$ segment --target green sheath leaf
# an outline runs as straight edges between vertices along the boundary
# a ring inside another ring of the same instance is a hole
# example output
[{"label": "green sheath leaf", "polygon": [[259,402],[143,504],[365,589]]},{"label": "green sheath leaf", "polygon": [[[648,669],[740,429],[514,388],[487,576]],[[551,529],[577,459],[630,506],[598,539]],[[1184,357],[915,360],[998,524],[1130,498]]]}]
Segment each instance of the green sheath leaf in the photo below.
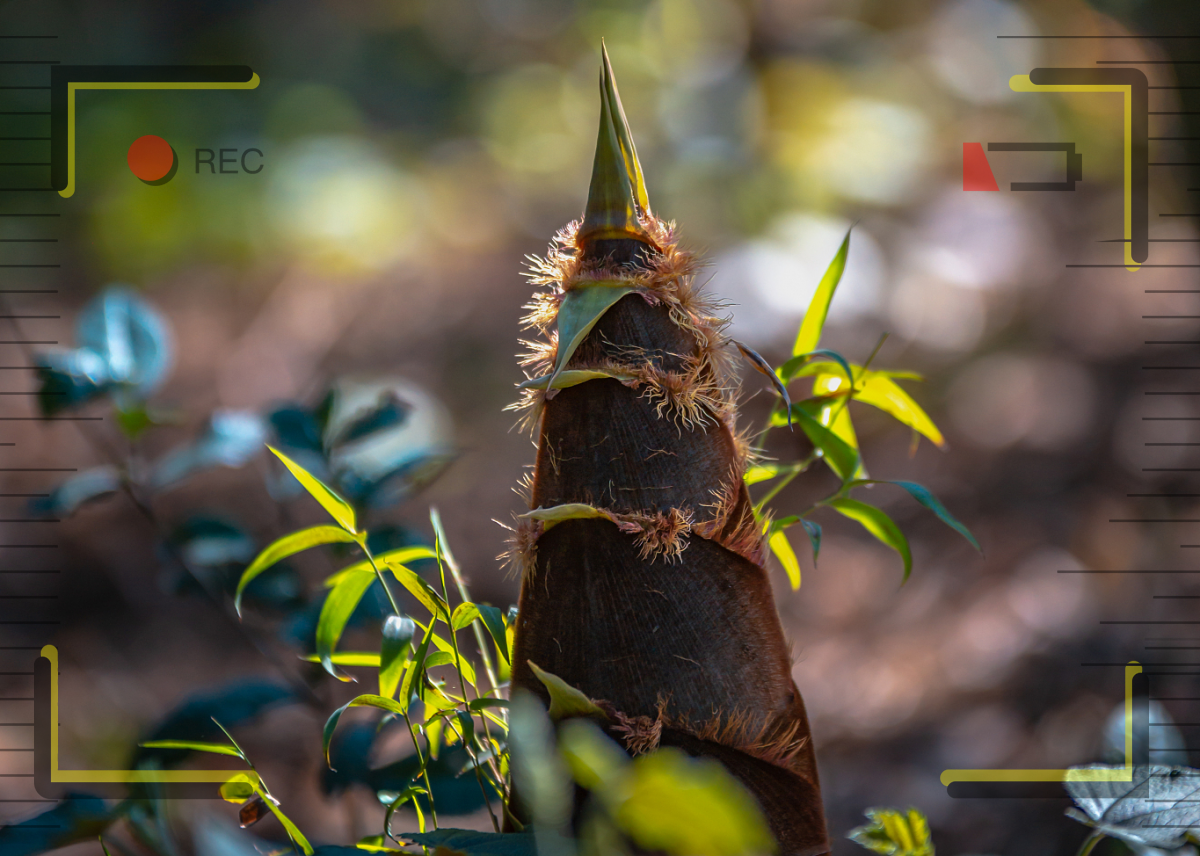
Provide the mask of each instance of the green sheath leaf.
[{"label": "green sheath leaf", "polygon": [[557,314],[558,348],[553,375],[549,383],[553,384],[556,376],[564,369],[577,348],[605,312],[624,296],[635,290],[630,286],[588,285],[574,288],[564,295]]},{"label": "green sheath leaf", "polygon": [[550,696],[549,717],[555,721],[572,716],[596,716],[607,720],[607,715],[582,692],[576,688],[571,686],[557,676],[543,670],[531,661],[528,661],[530,668],[546,688]]}]

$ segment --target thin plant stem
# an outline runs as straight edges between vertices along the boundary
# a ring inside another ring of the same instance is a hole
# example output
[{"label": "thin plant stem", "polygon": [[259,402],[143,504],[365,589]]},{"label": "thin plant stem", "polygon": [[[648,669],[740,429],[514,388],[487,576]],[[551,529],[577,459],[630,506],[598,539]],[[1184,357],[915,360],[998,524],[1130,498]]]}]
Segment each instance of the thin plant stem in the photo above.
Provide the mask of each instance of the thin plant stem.
[{"label": "thin plant stem", "polygon": [[438,829],[438,822],[432,786],[430,781],[424,756],[418,741],[416,731],[406,710],[403,715],[416,751],[428,793],[427,794],[434,829]]},{"label": "thin plant stem", "polygon": [[1106,837],[1104,833],[1097,831],[1091,834],[1083,843],[1075,856],[1089,856],[1100,841]]}]

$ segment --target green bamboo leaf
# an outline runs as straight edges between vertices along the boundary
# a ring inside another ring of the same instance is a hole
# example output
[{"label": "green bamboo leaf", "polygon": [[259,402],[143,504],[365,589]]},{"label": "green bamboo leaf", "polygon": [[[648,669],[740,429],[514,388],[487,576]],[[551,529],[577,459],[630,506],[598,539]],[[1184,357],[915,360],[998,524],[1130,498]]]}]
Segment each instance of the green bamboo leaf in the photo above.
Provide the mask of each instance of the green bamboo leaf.
[{"label": "green bamboo leaf", "polygon": [[[860,366],[850,363],[838,352],[828,349],[818,349],[793,356],[775,370],[782,381],[789,382],[797,377],[808,376],[822,372],[831,373],[839,367],[849,384],[855,376]],[[832,361],[820,360],[813,362],[813,357],[825,357]]]},{"label": "green bamboo leaf", "polygon": [[480,711],[486,708],[497,707],[506,708],[510,705],[508,699],[488,697],[481,697],[473,700],[468,704],[468,708],[473,711]]},{"label": "green bamboo leaf", "polygon": [[434,623],[431,619],[428,627],[425,631],[425,635],[406,669],[402,680],[398,697],[398,703],[402,709],[401,713],[406,714],[412,697],[414,684],[420,688],[424,664],[430,642],[434,635],[433,631]]},{"label": "green bamboo leaf", "polygon": [[832,500],[827,504],[845,516],[859,523],[876,538],[897,552],[903,560],[904,568],[902,583],[906,582],[911,572],[912,558],[907,540],[897,525],[882,510],[862,502],[846,497]]},{"label": "green bamboo leaf", "polygon": [[404,616],[391,615],[385,622],[382,633],[381,652],[378,659],[379,671],[378,675],[379,695],[390,698],[394,696],[402,678],[404,669],[408,661],[411,641],[415,633],[416,627],[414,620]]},{"label": "green bamboo leaf", "polygon": [[801,584],[801,570],[795,553],[787,539],[783,529],[777,529],[772,525],[768,537],[768,545],[786,572],[793,590],[797,590]]},{"label": "green bamboo leaf", "polygon": [[427,671],[432,668],[445,665],[452,665],[455,661],[454,653],[443,651],[437,651],[428,655],[424,664],[424,669]]},{"label": "green bamboo leaf", "polygon": [[499,653],[503,658],[505,662],[511,662],[511,658],[508,643],[508,637],[504,621],[504,614],[499,608],[484,604],[478,604],[477,607],[479,611],[481,620],[494,641]]},{"label": "green bamboo leaf", "polygon": [[[823,425],[808,412],[808,408],[813,406],[813,398],[792,405],[791,411],[797,422],[832,470],[843,480],[851,479],[859,467],[860,459],[859,452],[839,437],[829,428]],[[772,426],[785,424],[783,414],[775,413],[770,421]]]},{"label": "green bamboo leaf", "polygon": [[[436,559],[436,554],[431,548],[424,546],[411,546],[389,551],[375,556],[375,563],[381,566],[390,563],[403,564],[424,559]],[[365,559],[349,566],[328,577],[324,582],[325,587],[334,587],[344,576],[365,571],[373,573],[374,568],[369,560]]]},{"label": "green bamboo leaf", "polygon": [[440,594],[422,578],[404,565],[390,561],[386,563],[388,568],[399,582],[428,610],[433,618],[442,618],[449,621],[450,617],[448,606]]},{"label": "green bamboo leaf", "polygon": [[850,233],[849,229],[840,247],[820,281],[803,319],[793,349],[793,354],[801,354],[813,351],[817,347],[834,293],[842,277],[845,267],[848,253]]},{"label": "green bamboo leaf", "polygon": [[841,389],[850,390],[849,385],[843,385],[843,379],[837,376],[823,374],[816,377],[812,391],[816,398],[806,400],[805,409],[820,422],[859,454],[859,460],[853,474],[854,478],[866,478],[867,474],[861,456],[858,438],[852,422],[845,395],[839,394]]},{"label": "green bamboo leaf", "polygon": [[917,809],[911,808],[905,812],[890,808],[870,808],[865,813],[870,822],[849,832],[847,837],[864,848],[884,856],[934,856],[934,846],[926,819]]},{"label": "green bamboo leaf", "polygon": [[804,529],[809,539],[812,549],[814,566],[816,566],[820,550],[822,534],[822,529],[820,525],[806,519],[801,519],[800,522]]},{"label": "green bamboo leaf", "polygon": [[327,766],[332,770],[330,755],[330,745],[340,719],[346,710],[352,707],[374,707],[396,715],[402,716],[407,713],[407,703],[401,704],[392,699],[377,695],[365,694],[356,697],[349,702],[336,709],[327,720],[323,729],[323,752]]},{"label": "green bamboo leaf", "polygon": [[316,652],[322,664],[327,672],[342,681],[349,681],[353,679],[337,670],[331,660],[331,656],[349,619],[365,592],[375,580],[374,575],[356,574],[347,577],[330,591],[325,600],[318,619],[316,631]]},{"label": "green bamboo leaf", "polygon": [[167,740],[159,740],[139,743],[140,747],[156,749],[176,749],[194,751],[238,757],[245,760],[241,752],[236,748],[227,744],[223,744],[199,741]]},{"label": "green bamboo leaf", "polygon": [[312,497],[330,514],[333,519],[349,533],[353,534],[357,532],[355,511],[350,504],[330,488],[284,454],[273,447],[268,446],[271,452],[275,454]]},{"label": "green bamboo leaf", "polygon": [[744,482],[748,486],[771,480],[781,475],[784,469],[784,465],[774,464],[758,464],[748,468],[743,478]]},{"label": "green bamboo leaf", "polygon": [[548,713],[551,719],[555,721],[568,717],[579,716],[594,716],[607,720],[607,715],[596,704],[577,688],[571,686],[557,676],[543,670],[530,660],[528,665],[550,694],[550,703]]},{"label": "green bamboo leaf", "polygon": [[325,544],[356,542],[356,538],[350,533],[337,527],[326,525],[320,525],[301,530],[282,537],[266,547],[242,573],[237,586],[235,596],[235,608],[239,615],[242,596],[247,586],[261,573],[285,558],[312,547]]},{"label": "green bamboo leaf", "polygon": [[[380,654],[372,652],[333,652],[329,657],[330,661],[337,666],[364,667],[371,667],[378,668],[380,664]],[[316,654],[309,654],[300,658],[307,662],[318,663],[322,662],[320,656]]]},{"label": "green bamboo leaf", "polygon": [[452,631],[462,630],[471,624],[476,618],[480,617],[480,612],[479,608],[476,604],[468,602],[463,602],[456,607],[451,617],[450,625],[451,624]]},{"label": "green bamboo leaf", "polygon": [[564,295],[557,314],[558,348],[551,384],[556,376],[565,368],[571,357],[590,331],[603,315],[624,296],[634,291],[633,287],[594,283],[574,287]]},{"label": "green bamboo leaf", "polygon": [[299,846],[305,856],[313,856],[314,849],[295,824],[282,811],[273,799],[267,797],[264,801],[268,808],[276,817],[294,843]]},{"label": "green bamboo leaf", "polygon": [[[471,662],[465,658],[459,657],[459,663],[465,680],[472,685],[477,685],[476,674]],[[453,656],[455,655],[455,649],[453,644],[435,632],[431,636],[432,644],[440,650]],[[415,622],[417,627],[425,631],[426,627],[419,622]]]},{"label": "green bamboo leaf", "polygon": [[931,511],[945,524],[960,534],[978,551],[982,553],[982,549],[975,537],[961,522],[954,518],[932,492],[923,486],[914,482],[895,480],[862,480],[855,482],[852,486],[860,484],[891,484],[901,487],[923,506]]},{"label": "green bamboo leaf", "polygon": [[908,393],[889,377],[875,372],[869,372],[856,385],[853,395],[854,399],[873,406],[887,413],[903,424],[915,430],[925,436],[938,446],[944,448],[946,444],[944,437],[933,421]]}]

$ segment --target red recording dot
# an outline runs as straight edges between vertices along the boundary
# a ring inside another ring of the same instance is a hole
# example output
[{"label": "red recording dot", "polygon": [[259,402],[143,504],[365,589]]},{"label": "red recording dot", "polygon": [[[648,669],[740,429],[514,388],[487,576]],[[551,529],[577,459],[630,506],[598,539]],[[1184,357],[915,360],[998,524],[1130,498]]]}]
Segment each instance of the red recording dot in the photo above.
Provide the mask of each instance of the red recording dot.
[{"label": "red recording dot", "polygon": [[175,152],[167,141],[157,135],[146,135],[135,140],[128,150],[127,158],[128,166],[135,176],[146,182],[155,182],[167,176],[175,165]]}]

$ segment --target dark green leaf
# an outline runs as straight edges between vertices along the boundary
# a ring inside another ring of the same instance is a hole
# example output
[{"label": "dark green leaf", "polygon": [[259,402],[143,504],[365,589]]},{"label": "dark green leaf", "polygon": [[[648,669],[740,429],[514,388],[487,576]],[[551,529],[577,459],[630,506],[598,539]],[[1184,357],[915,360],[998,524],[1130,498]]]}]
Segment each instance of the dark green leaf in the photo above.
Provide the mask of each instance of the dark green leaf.
[{"label": "dark green leaf", "polygon": [[892,484],[900,487],[905,490],[924,507],[932,511],[940,520],[963,536],[977,550],[982,552],[981,547],[971,532],[959,521],[951,515],[940,501],[926,488],[918,483],[906,481],[863,480],[854,484]]},{"label": "dark green leaf", "polygon": [[[839,437],[829,428],[823,425],[808,412],[808,408],[820,404],[812,399],[791,405],[791,413],[807,436],[836,475],[845,480],[853,477],[860,464],[859,452]],[[774,415],[771,425],[784,425],[782,413]]]},{"label": "dark green leaf", "polygon": [[507,636],[503,613],[499,608],[484,604],[477,604],[481,620],[495,643],[499,654],[504,658],[505,662],[510,662],[511,658],[508,647]]},{"label": "dark green leaf", "polygon": [[77,842],[93,839],[105,830],[119,814],[108,808],[100,798],[82,794],[70,794],[53,808],[18,823],[10,823],[0,828],[0,856],[33,856]]},{"label": "dark green leaf", "polygon": [[535,835],[531,833],[500,833],[444,828],[424,833],[399,833],[399,837],[408,842],[442,852],[443,847],[448,854],[463,853],[472,856],[537,856],[538,852],[535,843]]},{"label": "dark green leaf", "polygon": [[817,562],[821,545],[822,530],[820,525],[807,519],[801,519],[800,522],[804,528],[812,546],[814,567]]}]

